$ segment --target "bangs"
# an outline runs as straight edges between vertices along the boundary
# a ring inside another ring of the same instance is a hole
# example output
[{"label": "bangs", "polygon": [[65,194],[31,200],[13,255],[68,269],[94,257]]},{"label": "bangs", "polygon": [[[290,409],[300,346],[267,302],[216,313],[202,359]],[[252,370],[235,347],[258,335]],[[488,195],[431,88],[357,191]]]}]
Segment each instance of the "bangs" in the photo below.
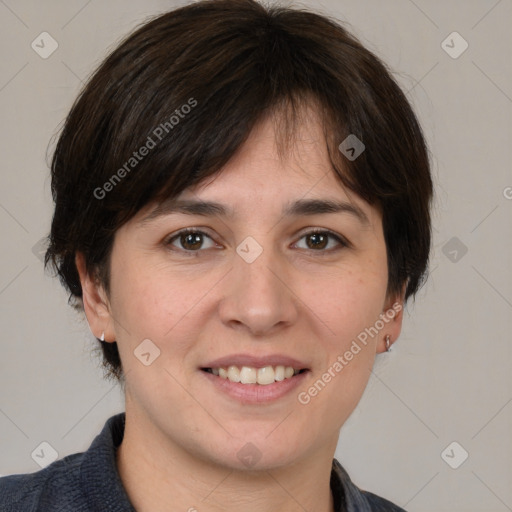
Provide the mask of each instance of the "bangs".
[{"label": "bangs", "polygon": [[[293,48],[293,42],[284,36],[270,33],[266,46],[252,40],[253,46],[236,44],[228,50],[233,59],[212,62],[214,55],[203,55],[205,63],[188,69],[167,69],[168,78],[160,75],[157,82],[151,70],[162,66],[150,63],[139,70],[139,74],[129,73],[123,76],[117,89],[126,91],[115,101],[107,97],[103,101],[113,105],[110,117],[110,132],[102,135],[94,154],[97,179],[91,186],[102,189],[107,182],[112,184],[104,198],[105,206],[113,215],[111,229],[115,230],[150,203],[158,203],[177,196],[185,190],[218,173],[242,147],[257,124],[267,119],[274,121],[278,156],[283,159],[292,151],[299,129],[306,120],[306,111],[312,111],[321,124],[331,164],[342,184],[355,191],[367,200],[374,199],[357,179],[351,162],[343,158],[338,148],[341,141],[356,130],[348,118],[349,110],[337,95],[333,95],[328,73],[319,66],[306,68],[302,65],[307,59]],[[137,93],[145,83],[152,83],[153,95],[146,90],[142,96]],[[288,63],[289,69],[284,69],[279,65],[293,54],[294,58]],[[177,87],[176,76],[185,84],[195,84],[194,87]],[[317,85],[312,90],[311,75],[317,76]],[[358,164],[363,168],[365,158],[363,154]],[[358,129],[358,138],[364,138]],[[146,155],[141,158],[141,149]]]}]

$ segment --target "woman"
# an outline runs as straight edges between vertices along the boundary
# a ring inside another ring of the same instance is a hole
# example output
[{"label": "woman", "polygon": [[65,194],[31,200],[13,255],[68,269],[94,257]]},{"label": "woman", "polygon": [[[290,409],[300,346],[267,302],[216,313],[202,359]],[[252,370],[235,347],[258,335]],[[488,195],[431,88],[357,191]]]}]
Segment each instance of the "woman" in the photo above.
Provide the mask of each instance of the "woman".
[{"label": "woman", "polygon": [[432,187],[427,151],[421,130],[408,102],[382,63],[336,22],[318,14],[287,8],[265,7],[253,0],[206,0],[160,15],[126,38],[93,75],[70,112],[52,158],[52,186],[55,208],[46,263],[53,265],[77,307],[82,308],[102,348],[108,375],[119,380],[125,392],[126,412],[110,418],[87,451],[60,459],[37,473],[0,478],[2,510],[225,511],[394,511],[403,509],[356,486],[334,456],[340,429],[360,400],[377,354],[389,349],[400,333],[404,303],[415,294],[425,278],[430,244],[430,206]]}]

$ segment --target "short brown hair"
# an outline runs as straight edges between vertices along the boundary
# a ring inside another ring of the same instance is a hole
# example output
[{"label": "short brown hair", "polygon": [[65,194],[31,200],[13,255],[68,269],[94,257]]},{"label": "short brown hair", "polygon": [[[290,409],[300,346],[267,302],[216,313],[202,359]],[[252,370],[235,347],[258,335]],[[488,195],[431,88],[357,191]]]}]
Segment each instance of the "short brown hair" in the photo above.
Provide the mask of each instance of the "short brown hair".
[{"label": "short brown hair", "polygon": [[[52,190],[55,207],[45,265],[51,264],[79,308],[83,294],[74,258],[78,250],[84,254],[87,270],[96,274],[108,292],[110,255],[116,230],[146,205],[175,196],[209,176],[219,172],[246,140],[256,123],[271,112],[284,111],[287,119],[278,135],[284,141],[292,140],[299,110],[313,101],[321,118],[332,167],[342,184],[382,211],[388,262],[388,294],[397,293],[406,285],[406,299],[416,293],[426,275],[431,239],[430,207],[432,188],[428,154],[421,128],[403,92],[382,62],[334,19],[304,10],[277,6],[267,7],[253,0],[204,0],[160,15],[140,27],[117,47],[92,75],[71,109],[57,143],[51,164]],[[105,367],[111,376],[123,376],[116,343],[101,342]],[[337,147],[350,135],[354,135],[365,144],[365,151],[355,159],[346,158]]]}]

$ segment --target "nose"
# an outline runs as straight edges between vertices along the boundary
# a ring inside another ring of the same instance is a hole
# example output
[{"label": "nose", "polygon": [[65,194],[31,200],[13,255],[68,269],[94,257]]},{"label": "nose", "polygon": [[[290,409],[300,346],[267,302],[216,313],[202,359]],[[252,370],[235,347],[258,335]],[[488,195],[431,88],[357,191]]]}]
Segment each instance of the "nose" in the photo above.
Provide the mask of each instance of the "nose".
[{"label": "nose", "polygon": [[237,254],[234,255],[233,268],[226,277],[224,293],[219,305],[219,314],[222,322],[230,328],[256,336],[270,335],[295,323],[299,314],[299,301],[293,290],[293,283],[291,283],[291,271],[287,266],[286,262],[274,255],[271,249],[264,249],[255,261],[249,263]]}]

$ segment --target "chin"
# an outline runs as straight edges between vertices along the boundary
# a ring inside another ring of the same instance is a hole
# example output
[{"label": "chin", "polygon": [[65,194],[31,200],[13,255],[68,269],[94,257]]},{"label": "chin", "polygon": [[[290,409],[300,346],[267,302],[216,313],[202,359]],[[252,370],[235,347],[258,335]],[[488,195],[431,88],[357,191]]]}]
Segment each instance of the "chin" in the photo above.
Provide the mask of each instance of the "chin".
[{"label": "chin", "polygon": [[296,446],[298,443],[285,444],[286,440],[277,439],[269,440],[268,436],[268,432],[259,436],[251,435],[244,438],[231,439],[225,449],[217,449],[217,462],[222,465],[232,470],[241,471],[264,471],[276,469],[295,463],[301,455]]}]

